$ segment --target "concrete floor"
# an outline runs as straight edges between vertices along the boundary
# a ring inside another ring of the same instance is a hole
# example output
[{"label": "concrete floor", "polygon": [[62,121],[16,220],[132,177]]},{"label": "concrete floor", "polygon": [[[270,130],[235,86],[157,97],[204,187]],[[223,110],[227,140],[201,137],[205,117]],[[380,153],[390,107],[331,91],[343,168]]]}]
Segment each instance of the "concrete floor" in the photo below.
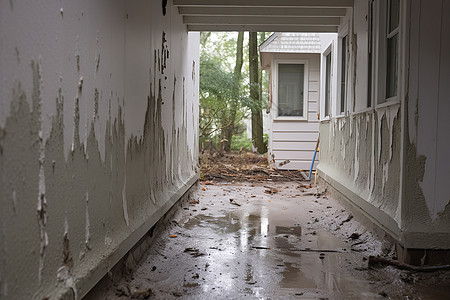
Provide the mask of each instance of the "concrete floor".
[{"label": "concrete floor", "polygon": [[323,191],[302,183],[286,183],[254,184],[246,183],[199,186],[196,195],[178,211],[170,225],[158,236],[142,261],[132,273],[113,285],[88,295],[88,299],[118,299],[141,298],[170,299],[250,299],[254,298],[265,299],[295,299],[444,299],[450,296],[450,280],[449,272],[422,275],[398,270],[392,267],[376,268],[368,267],[368,255],[387,254],[392,251],[391,245],[376,238],[352,217],[351,213],[347,211]]}]

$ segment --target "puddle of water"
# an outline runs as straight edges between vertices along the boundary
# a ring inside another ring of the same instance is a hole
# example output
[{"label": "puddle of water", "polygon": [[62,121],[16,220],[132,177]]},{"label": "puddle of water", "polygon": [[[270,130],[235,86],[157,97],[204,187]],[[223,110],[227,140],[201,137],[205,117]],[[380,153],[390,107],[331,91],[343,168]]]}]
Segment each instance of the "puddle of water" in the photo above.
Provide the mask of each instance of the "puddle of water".
[{"label": "puddle of water", "polygon": [[[184,228],[195,230],[197,234],[200,229],[209,230],[209,236],[223,238],[227,241],[230,248],[236,249],[239,255],[255,255],[260,258],[261,263],[268,265],[279,277],[277,283],[282,289],[296,290],[300,289],[327,292],[331,292],[340,297],[360,297],[363,290],[366,298],[377,298],[377,294],[372,293],[368,280],[356,279],[345,271],[348,266],[348,260],[355,260],[355,254],[327,252],[321,256],[320,250],[329,250],[342,252],[342,249],[348,249],[346,243],[328,231],[302,227],[294,212],[278,211],[270,211],[266,206],[259,206],[248,212],[244,208],[227,212],[218,216],[199,214],[192,217],[183,224]],[[237,266],[241,271],[240,279],[254,291],[264,281],[261,277],[264,272],[265,265],[251,263],[244,265]],[[232,290],[238,283],[238,279],[230,274],[221,274],[215,283],[221,285],[224,290]],[[239,259],[235,254],[227,250],[211,258],[219,262],[225,258],[230,260]],[[281,264],[274,261],[281,257]],[[273,269],[274,265],[282,266]],[[219,263],[218,270],[222,268]],[[361,261],[361,256],[356,257]]]},{"label": "puddle of water", "polygon": [[275,232],[276,234],[285,235],[290,235],[301,236],[302,234],[302,228],[299,226],[290,227],[282,226],[275,226]]},{"label": "puddle of water", "polygon": [[[187,229],[193,229],[204,228],[211,229],[218,234],[238,233],[235,237],[240,240],[241,250],[244,250],[252,241],[257,240],[271,247],[288,250],[288,249],[309,248],[319,250],[339,250],[349,248],[345,243],[328,231],[322,230],[308,229],[304,230],[298,223],[290,222],[288,217],[283,219],[275,214],[270,214],[267,208],[261,207],[260,214],[254,212],[250,213],[243,211],[230,212],[216,217],[203,214],[199,214],[186,221],[183,226]],[[287,239],[297,238],[296,243],[288,242],[284,243],[282,238]],[[273,237],[276,236],[275,242],[269,240],[268,237]],[[266,243],[272,243],[271,245]]]},{"label": "puddle of water", "polygon": [[315,281],[307,276],[301,269],[297,267],[292,263],[286,262],[285,265],[285,270],[282,272],[283,278],[280,282],[280,286],[283,288],[303,289],[307,288],[310,289],[318,287]]},{"label": "puddle of water", "polygon": [[296,259],[295,263],[289,262],[285,262],[284,270],[281,273],[283,277],[280,283],[280,287],[293,290],[304,289],[310,290],[315,289],[324,293],[328,293],[334,298],[339,298],[376,299],[381,297],[371,287],[369,281],[363,278],[359,279],[352,276],[345,271],[342,264],[345,264],[344,257],[348,256],[347,254],[337,253],[328,253],[322,260],[319,253],[303,253]]}]

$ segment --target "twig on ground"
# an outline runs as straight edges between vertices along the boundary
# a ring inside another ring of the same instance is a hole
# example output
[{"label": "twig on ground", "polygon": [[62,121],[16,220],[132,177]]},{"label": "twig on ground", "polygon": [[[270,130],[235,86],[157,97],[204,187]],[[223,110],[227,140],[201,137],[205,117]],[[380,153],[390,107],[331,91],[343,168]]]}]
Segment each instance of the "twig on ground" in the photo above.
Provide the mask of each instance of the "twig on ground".
[{"label": "twig on ground", "polygon": [[407,264],[388,258],[377,256],[369,256],[369,266],[382,265],[389,265],[394,266],[400,269],[418,272],[431,272],[445,270],[450,270],[450,265],[428,266],[416,266]]}]

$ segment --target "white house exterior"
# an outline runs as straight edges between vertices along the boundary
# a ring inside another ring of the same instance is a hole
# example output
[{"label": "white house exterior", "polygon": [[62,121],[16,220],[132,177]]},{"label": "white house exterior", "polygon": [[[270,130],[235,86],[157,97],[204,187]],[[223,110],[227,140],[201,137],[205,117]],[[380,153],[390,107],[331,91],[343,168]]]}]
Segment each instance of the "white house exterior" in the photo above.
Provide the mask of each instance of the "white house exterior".
[{"label": "white house exterior", "polygon": [[[270,84],[269,91],[269,133],[268,156],[271,166],[275,168],[296,170],[300,169],[309,170],[319,135],[319,108],[321,55],[324,47],[337,38],[336,34],[300,33],[273,33],[260,47],[262,69],[269,71]],[[314,169],[318,162],[320,156],[317,155]]]}]

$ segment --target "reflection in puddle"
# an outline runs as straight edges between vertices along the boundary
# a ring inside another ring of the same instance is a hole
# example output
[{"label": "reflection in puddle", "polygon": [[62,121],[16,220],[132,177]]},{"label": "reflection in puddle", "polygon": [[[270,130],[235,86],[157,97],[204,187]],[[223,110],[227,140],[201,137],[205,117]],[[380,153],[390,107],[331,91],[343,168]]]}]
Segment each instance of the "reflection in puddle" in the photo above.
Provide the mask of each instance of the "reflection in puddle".
[{"label": "reflection in puddle", "polygon": [[[250,289],[255,297],[261,283],[268,281],[268,269],[272,270],[272,276],[281,288],[296,290],[303,289],[307,291],[332,291],[333,295],[347,296],[356,295],[361,295],[361,291],[369,291],[370,287],[368,281],[356,279],[344,271],[347,260],[356,261],[349,253],[335,253],[327,252],[321,258],[319,250],[334,250],[339,251],[348,247],[345,243],[331,233],[324,230],[309,228],[303,228],[286,214],[273,213],[263,206],[254,211],[237,210],[217,216],[199,214],[186,221],[183,226],[187,229],[196,229],[196,234],[200,234],[205,229],[204,234],[210,236],[215,234],[224,239],[228,249],[215,256],[210,256],[217,266],[219,274],[215,279],[214,284],[220,285],[224,290],[233,290],[238,284],[239,279],[246,283],[244,290]],[[225,259],[240,261],[233,272],[240,272],[240,276],[232,276],[229,269],[224,267],[220,262]],[[274,264],[281,265],[281,269],[273,269]],[[375,294],[366,294],[370,298]],[[274,263],[277,259],[281,263]]]},{"label": "reflection in puddle", "polygon": [[295,267],[292,263],[286,262],[285,265],[285,270],[282,272],[283,278],[280,283],[280,286],[284,288],[293,288],[297,289],[302,288],[316,288],[317,286],[314,280],[306,276],[304,272],[297,267]]},{"label": "reflection in puddle", "polygon": [[276,234],[289,235],[301,236],[302,232],[302,230],[300,226],[291,227],[279,226],[275,226],[275,232]]}]

